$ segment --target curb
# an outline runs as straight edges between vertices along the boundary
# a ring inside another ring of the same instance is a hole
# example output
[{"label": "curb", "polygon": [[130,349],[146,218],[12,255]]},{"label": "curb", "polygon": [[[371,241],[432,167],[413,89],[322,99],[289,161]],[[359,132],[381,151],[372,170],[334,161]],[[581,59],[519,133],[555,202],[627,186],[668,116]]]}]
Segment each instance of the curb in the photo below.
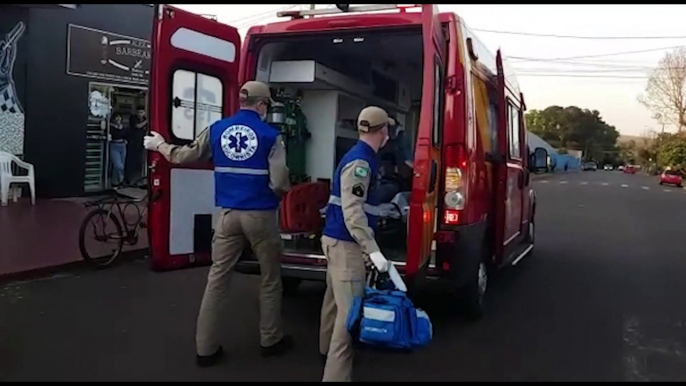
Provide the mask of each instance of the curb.
[{"label": "curb", "polygon": [[544,178],[549,178],[555,176],[559,176],[571,174],[575,174],[580,172],[580,170],[570,170],[568,171],[558,171],[554,173],[533,174],[532,175],[532,179],[534,180]]},{"label": "curb", "polygon": [[549,178],[553,175],[551,174],[545,173],[547,174],[532,174],[531,179],[534,180],[539,180]]},{"label": "curb", "polygon": [[[95,269],[90,267],[88,263],[82,260],[58,265],[32,269],[25,271],[12,272],[3,274],[0,274],[0,285],[11,284],[9,283],[17,282],[41,279],[61,274],[68,271],[79,270],[85,270],[94,271]],[[122,259],[135,259],[145,256],[148,252],[149,248],[143,248],[129,251],[123,251],[117,258],[115,264]]]}]

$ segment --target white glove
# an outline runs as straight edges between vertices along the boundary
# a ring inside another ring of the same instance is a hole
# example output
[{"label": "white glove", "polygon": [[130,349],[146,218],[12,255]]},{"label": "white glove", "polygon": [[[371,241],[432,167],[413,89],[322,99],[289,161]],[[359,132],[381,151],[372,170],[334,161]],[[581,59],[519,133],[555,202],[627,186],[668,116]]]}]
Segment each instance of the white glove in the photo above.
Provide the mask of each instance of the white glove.
[{"label": "white glove", "polygon": [[370,259],[378,271],[382,273],[388,272],[390,279],[398,291],[407,292],[407,288],[402,278],[396,268],[392,263],[392,262],[386,259],[381,252],[375,252],[369,255]]},{"label": "white glove", "polygon": [[380,251],[371,253],[369,256],[376,269],[381,273],[389,272],[388,271],[392,265],[392,263],[386,259]]},{"label": "white glove", "polygon": [[144,137],[143,144],[145,148],[146,149],[150,151],[157,151],[160,145],[166,142],[165,141],[164,138],[158,133],[153,131],[152,130],[151,135],[147,136]]},{"label": "white glove", "polygon": [[403,292],[407,292],[407,288],[402,278],[394,265],[391,264],[391,266],[389,272],[390,279],[398,290]]}]

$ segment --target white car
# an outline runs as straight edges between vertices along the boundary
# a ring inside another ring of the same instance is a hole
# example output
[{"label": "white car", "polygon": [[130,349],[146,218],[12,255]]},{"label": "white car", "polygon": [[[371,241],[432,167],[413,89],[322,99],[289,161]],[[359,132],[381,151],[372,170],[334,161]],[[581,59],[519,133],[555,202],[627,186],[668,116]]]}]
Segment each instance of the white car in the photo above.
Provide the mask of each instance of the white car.
[{"label": "white car", "polygon": [[613,169],[613,165],[609,164],[605,164],[607,165],[604,165],[603,169],[606,171],[612,171]]},{"label": "white car", "polygon": [[585,171],[597,171],[598,167],[598,166],[595,162],[589,161],[591,162],[585,162],[582,166],[582,170]]},{"label": "white car", "polygon": [[625,167],[622,165],[621,164],[618,168],[619,171],[623,171]]}]

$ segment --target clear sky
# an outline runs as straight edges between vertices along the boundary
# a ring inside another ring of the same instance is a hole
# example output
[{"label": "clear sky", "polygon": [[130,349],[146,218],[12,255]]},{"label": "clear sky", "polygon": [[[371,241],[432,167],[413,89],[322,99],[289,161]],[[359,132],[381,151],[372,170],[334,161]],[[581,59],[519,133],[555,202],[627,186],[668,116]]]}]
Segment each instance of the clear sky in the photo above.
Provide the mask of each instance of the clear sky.
[{"label": "clear sky", "polygon": [[[660,126],[651,119],[651,114],[635,99],[642,93],[650,70],[670,48],[686,44],[686,5],[439,5],[440,10],[455,12],[465,19],[468,26],[475,30],[481,40],[494,51],[500,47],[506,56],[526,59],[512,59],[529,109],[541,109],[551,105],[572,106],[598,110],[608,123],[614,125],[624,135],[642,135],[648,130],[659,130]],[[216,15],[221,22],[236,26],[243,36],[250,26],[281,20],[274,16],[278,10],[305,8],[305,5],[280,4],[262,5],[229,5],[195,4],[197,5],[176,5],[192,12]],[[685,36],[683,38],[637,39],[579,39],[508,34],[501,31],[553,35],[566,35],[596,37],[644,37]],[[614,55],[610,54],[652,50],[648,52]],[[593,56],[584,58],[564,59],[581,56]],[[502,32],[487,32],[478,30],[493,30]],[[318,9],[329,5],[318,5]]]}]

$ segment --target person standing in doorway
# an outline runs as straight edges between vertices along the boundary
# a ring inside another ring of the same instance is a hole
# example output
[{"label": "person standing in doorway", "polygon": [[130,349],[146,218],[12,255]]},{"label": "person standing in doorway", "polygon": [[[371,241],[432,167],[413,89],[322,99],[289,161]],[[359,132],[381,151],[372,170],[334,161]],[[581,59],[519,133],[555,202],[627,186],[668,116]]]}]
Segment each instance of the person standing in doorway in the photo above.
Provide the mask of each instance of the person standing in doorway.
[{"label": "person standing in doorway", "polygon": [[394,120],[389,118],[386,111],[378,107],[370,106],[361,111],[358,118],[359,141],[343,157],[334,173],[321,244],[327,260],[326,289],[321,312],[320,339],[320,353],[325,361],[323,381],[340,382],[351,381],[353,365],[353,353],[352,338],[346,328],[346,319],[354,298],[364,294],[366,270],[364,259],[366,254],[379,272],[388,272],[391,267],[391,262],[385,258],[375,240],[374,233],[377,220],[377,209],[376,185],[379,169],[377,152],[385,145],[389,138],[389,126],[395,126]]},{"label": "person standing in doorway", "polygon": [[127,143],[126,139],[128,135],[128,131],[122,123],[122,115],[119,113],[113,113],[110,125],[110,139],[109,148],[112,171],[111,176],[111,183],[113,187],[118,187],[124,180],[124,174],[127,149]]},{"label": "person standing in doorway", "polygon": [[136,115],[132,115],[129,120],[129,131],[126,166],[126,176],[129,183],[132,184],[138,181],[143,177],[144,159],[143,139],[147,133],[148,129],[148,121],[145,108],[141,106],[137,110]]},{"label": "person standing in doorway", "polygon": [[183,164],[210,160],[214,163],[216,205],[222,209],[215,227],[212,249],[212,263],[197,322],[196,343],[198,366],[208,366],[214,364],[223,354],[219,340],[225,327],[220,318],[222,302],[227,298],[229,280],[236,264],[243,253],[246,239],[260,264],[261,275],[260,304],[261,356],[272,356],[281,355],[293,347],[292,337],[284,335],[281,314],[282,297],[281,260],[282,245],[278,226],[277,215],[280,199],[290,188],[285,146],[278,131],[264,122],[269,107],[273,102],[269,87],[262,82],[250,81],[244,84],[239,93],[240,110],[234,116],[217,121],[198,135],[194,142],[186,146],[168,145],[160,134],[153,132],[143,140],[147,150],[160,152],[170,163]]}]

